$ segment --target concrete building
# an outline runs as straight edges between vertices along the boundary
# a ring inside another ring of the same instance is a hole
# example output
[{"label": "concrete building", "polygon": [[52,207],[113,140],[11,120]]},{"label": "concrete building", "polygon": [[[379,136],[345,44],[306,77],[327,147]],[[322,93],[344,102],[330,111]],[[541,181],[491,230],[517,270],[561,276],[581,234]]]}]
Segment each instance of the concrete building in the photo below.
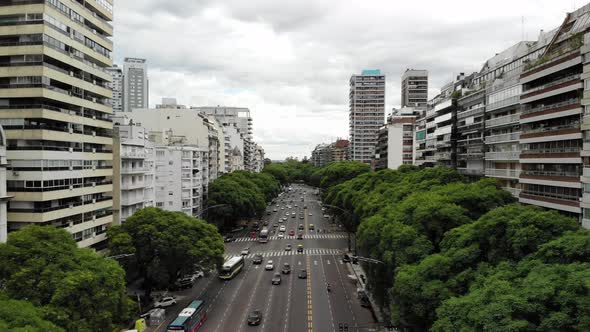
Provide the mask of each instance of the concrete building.
[{"label": "concrete building", "polygon": [[457,100],[457,170],[461,173],[475,179],[484,175],[484,137],[485,105],[486,96],[485,90],[470,83],[470,86],[464,91],[464,95]]},{"label": "concrete building", "polygon": [[424,108],[427,106],[428,98],[428,71],[422,70],[407,69],[402,76],[401,101],[401,107],[419,107]]},{"label": "concrete building", "polygon": [[156,206],[169,211],[181,211],[190,216],[197,217],[202,208],[204,190],[208,165],[207,154],[208,156],[208,149],[195,146],[183,145],[181,140],[169,145],[159,144],[163,142],[157,142],[155,147],[156,155],[156,177],[155,184],[156,188],[155,192]]},{"label": "concrete building", "polygon": [[331,160],[332,162],[336,162],[345,161],[349,159],[348,155],[349,151],[350,142],[348,140],[344,139],[338,139],[333,143],[331,145]]},{"label": "concrete building", "polygon": [[111,104],[114,112],[123,112],[123,70],[116,65],[113,66],[106,69],[111,74],[111,82],[107,83],[108,87],[112,89],[112,93]]},{"label": "concrete building", "polygon": [[[256,145],[253,139],[253,121],[248,108],[230,107],[224,107],[218,106],[216,107],[191,107],[191,109],[196,110],[207,115],[213,116],[221,123],[223,127],[235,128],[243,141],[243,147],[239,149],[242,154],[244,165],[243,169],[250,171],[254,171],[255,165],[255,147]],[[232,145],[230,148],[226,147],[227,160],[231,159],[233,154],[233,150],[236,145]],[[230,136],[234,133],[233,129],[228,129],[226,136],[226,140],[233,140]]]},{"label": "concrete building", "polygon": [[31,224],[61,227],[71,232],[79,247],[105,248],[106,242],[106,229],[113,222],[112,209],[112,139],[111,104],[112,92],[108,85],[112,78],[107,68],[112,67],[113,1],[109,0],[79,2],[75,1],[52,0],[27,2],[12,1],[3,3],[2,12],[7,15],[0,29],[0,61],[2,65],[0,71],[0,122],[6,133],[7,157],[11,170],[7,176],[7,190],[13,198],[9,203],[7,216],[9,231]]},{"label": "concrete building", "polygon": [[231,172],[244,170],[244,166],[243,155],[241,151],[240,151],[238,147],[235,147],[235,148],[231,150],[231,153],[229,163],[229,168]]},{"label": "concrete building", "polygon": [[590,5],[586,5],[572,13],[568,13],[563,23],[558,29],[538,60],[528,62],[520,76],[522,91],[520,99],[522,113],[520,119],[521,132],[520,136],[521,150],[520,157],[521,171],[519,179],[521,190],[519,197],[521,203],[543,206],[561,211],[566,214],[582,219],[583,184],[580,180],[583,175],[583,140],[581,120],[584,115],[581,99],[584,91],[584,81],[581,77],[584,68],[581,47],[584,43],[584,33],[590,26]]},{"label": "concrete building", "polygon": [[264,162],[265,154],[264,150],[260,145],[256,144],[255,149],[255,157],[254,159],[255,163],[254,172],[262,172],[262,171],[264,167]]},{"label": "concrete building", "polygon": [[326,165],[331,162],[331,157],[330,144],[321,143],[323,144],[318,144],[312,152],[311,161],[314,166],[321,167]]},{"label": "concrete building", "polygon": [[380,129],[375,158],[374,170],[388,169],[396,169],[403,165],[410,165],[414,164],[414,132],[417,115],[422,113],[419,109],[405,107],[399,110],[395,110],[388,119],[386,124]]},{"label": "concrete building", "polygon": [[350,106],[349,123],[350,145],[350,160],[359,161],[370,164],[374,157],[377,138],[379,128],[383,125],[385,116],[385,75],[381,74],[380,70],[365,70],[359,75],[353,75],[350,79],[349,108]]},{"label": "concrete building", "polygon": [[8,196],[6,183],[7,177],[7,167],[8,165],[6,157],[6,139],[5,132],[0,125],[0,243],[5,243],[7,240],[7,231],[8,227],[7,212],[7,203],[10,196]]},{"label": "concrete building", "polygon": [[134,58],[125,58],[123,68],[123,111],[130,112],[136,109],[141,109],[149,107],[149,84],[147,64],[146,59]]},{"label": "concrete building", "polygon": [[147,207],[155,207],[155,150],[154,143],[149,140],[149,134],[146,129],[132,122],[122,113],[117,113],[121,115],[113,118],[115,131],[113,152],[114,156],[113,169],[114,173],[113,186],[113,206],[114,222],[121,224],[138,210]]}]

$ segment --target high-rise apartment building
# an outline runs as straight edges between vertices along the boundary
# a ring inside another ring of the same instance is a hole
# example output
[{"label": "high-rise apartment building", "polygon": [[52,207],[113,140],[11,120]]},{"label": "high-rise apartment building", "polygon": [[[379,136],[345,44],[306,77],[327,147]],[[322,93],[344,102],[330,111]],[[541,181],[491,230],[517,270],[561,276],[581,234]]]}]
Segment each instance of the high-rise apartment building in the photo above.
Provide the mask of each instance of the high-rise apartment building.
[{"label": "high-rise apartment building", "polygon": [[114,112],[123,112],[123,70],[116,65],[113,66],[106,69],[111,74],[112,80],[108,85],[112,90],[111,104]]},{"label": "high-rise apartment building", "polygon": [[374,157],[376,143],[379,129],[384,124],[385,110],[385,76],[381,74],[380,70],[365,70],[359,75],[353,75],[350,79],[349,108],[350,108],[349,121],[350,147],[350,160],[359,161],[370,164]]},{"label": "high-rise apartment building", "polygon": [[146,108],[149,106],[149,84],[147,64],[146,59],[134,58],[125,58],[123,68],[123,111],[130,112],[135,109]]},{"label": "high-rise apartment building", "polygon": [[414,162],[414,131],[417,114],[422,114],[420,110],[406,107],[399,110],[395,110],[388,119],[386,124],[380,129],[378,143],[376,147],[375,163],[374,167],[376,170],[385,169],[396,169],[402,165],[412,165]]},{"label": "high-rise apartment building", "polygon": [[428,70],[421,70],[407,69],[402,76],[401,101],[401,107],[426,107],[428,100]]},{"label": "high-rise apartment building", "polygon": [[3,1],[0,34],[0,85],[0,121],[6,133],[8,168],[7,190],[12,197],[8,207],[8,230],[15,230],[29,224],[48,225],[63,228],[71,232],[80,247],[104,248],[106,241],[106,228],[113,222],[112,205],[112,124],[109,116],[112,112],[110,100],[112,93],[108,85],[112,78],[106,69],[111,67],[113,4],[112,0],[90,1],[51,0],[47,1]]}]

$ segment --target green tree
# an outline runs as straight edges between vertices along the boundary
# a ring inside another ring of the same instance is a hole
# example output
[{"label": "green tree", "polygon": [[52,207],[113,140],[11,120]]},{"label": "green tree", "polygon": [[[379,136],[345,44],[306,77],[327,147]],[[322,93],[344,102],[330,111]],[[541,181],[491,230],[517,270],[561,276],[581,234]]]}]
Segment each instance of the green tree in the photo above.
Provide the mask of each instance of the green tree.
[{"label": "green tree", "polygon": [[116,261],[104,258],[87,249],[79,249],[69,233],[64,230],[51,227],[29,226],[10,234],[6,244],[0,246],[0,284],[3,284],[6,295],[13,299],[19,300],[26,299],[36,306],[41,307],[46,314],[46,319],[69,331],[111,331],[118,324],[126,321],[130,315],[131,301],[126,297],[125,272]]},{"label": "green tree", "polygon": [[209,269],[222,263],[224,249],[223,240],[216,227],[202,220],[190,217],[181,212],[170,212],[155,208],[146,208],[138,211],[126,220],[124,224],[120,226],[111,227],[108,232],[109,238],[109,247],[113,255],[129,253],[135,254],[128,261],[124,268],[136,270],[144,281],[144,288],[148,295],[154,287],[170,287],[180,275],[193,271],[196,267],[204,269]]},{"label": "green tree", "polygon": [[29,302],[9,299],[5,296],[0,295],[0,331],[11,332],[63,332],[64,330],[53,323],[45,319],[44,316],[43,310],[34,306]]}]

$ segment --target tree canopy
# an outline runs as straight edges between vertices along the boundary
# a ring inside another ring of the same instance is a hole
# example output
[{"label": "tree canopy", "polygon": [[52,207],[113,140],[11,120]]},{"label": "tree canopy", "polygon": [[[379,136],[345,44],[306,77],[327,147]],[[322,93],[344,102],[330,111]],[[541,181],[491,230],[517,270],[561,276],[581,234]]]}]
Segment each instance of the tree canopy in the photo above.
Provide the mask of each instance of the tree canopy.
[{"label": "tree canopy", "polygon": [[151,207],[136,211],[123,225],[111,227],[108,231],[109,241],[109,248],[112,255],[125,254],[133,254],[133,256],[125,260],[124,267],[128,270],[137,271],[144,281],[144,288],[148,292],[155,287],[165,288],[171,286],[180,275],[192,272],[195,268],[208,269],[222,263],[224,249],[223,240],[216,227],[202,220],[191,217],[181,212],[171,212]]},{"label": "tree canopy", "polygon": [[[27,300],[33,305],[40,308],[44,314],[45,319],[68,331],[112,331],[116,325],[127,320],[130,314],[131,304],[126,295],[125,272],[116,261],[104,258],[87,249],[79,249],[69,233],[64,230],[51,227],[28,226],[18,231],[11,233],[6,244],[0,244],[0,284],[4,285],[5,295],[14,300]],[[13,309],[19,303],[11,303]]]},{"label": "tree canopy", "polygon": [[12,300],[0,294],[0,331],[11,332],[63,332],[64,330],[53,323],[45,319],[43,311],[39,308],[35,307],[31,303],[26,301]]}]

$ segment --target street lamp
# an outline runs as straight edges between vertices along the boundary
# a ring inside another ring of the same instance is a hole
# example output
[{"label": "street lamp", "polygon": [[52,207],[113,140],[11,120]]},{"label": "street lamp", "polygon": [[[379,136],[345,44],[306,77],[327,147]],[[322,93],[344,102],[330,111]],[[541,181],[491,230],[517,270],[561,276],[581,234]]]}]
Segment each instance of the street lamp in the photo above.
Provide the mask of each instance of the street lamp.
[{"label": "street lamp", "polygon": [[[329,207],[335,209],[336,209],[350,216],[352,224],[353,224],[354,226],[355,222],[354,214],[337,206],[332,205],[328,204],[323,204],[323,206]],[[348,228],[347,230],[348,238],[348,251],[351,251],[351,232]],[[356,235],[355,233],[355,253],[354,251],[355,257],[358,253],[357,252]]]},{"label": "street lamp", "polygon": [[197,213],[197,215],[200,219],[201,217],[201,215],[206,211],[210,209],[219,207],[229,205],[227,204],[219,204],[211,206],[210,206],[204,209],[203,209]]}]

